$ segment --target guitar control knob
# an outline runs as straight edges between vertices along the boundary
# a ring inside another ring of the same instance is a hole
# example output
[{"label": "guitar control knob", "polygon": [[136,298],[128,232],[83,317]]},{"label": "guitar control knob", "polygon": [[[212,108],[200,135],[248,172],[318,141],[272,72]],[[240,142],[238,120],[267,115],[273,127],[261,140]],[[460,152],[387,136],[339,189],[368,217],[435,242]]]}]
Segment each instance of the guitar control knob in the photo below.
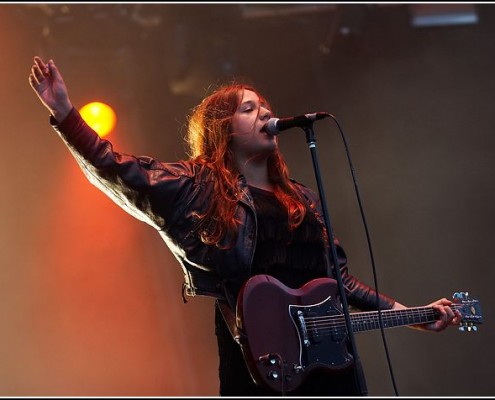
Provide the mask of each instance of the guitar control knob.
[{"label": "guitar control knob", "polygon": [[268,377],[271,379],[276,380],[279,378],[279,375],[277,371],[273,370],[272,370],[268,373]]},{"label": "guitar control knob", "polygon": [[272,353],[259,357],[259,361],[263,362],[267,365],[273,366],[278,364],[278,358],[276,354]]}]

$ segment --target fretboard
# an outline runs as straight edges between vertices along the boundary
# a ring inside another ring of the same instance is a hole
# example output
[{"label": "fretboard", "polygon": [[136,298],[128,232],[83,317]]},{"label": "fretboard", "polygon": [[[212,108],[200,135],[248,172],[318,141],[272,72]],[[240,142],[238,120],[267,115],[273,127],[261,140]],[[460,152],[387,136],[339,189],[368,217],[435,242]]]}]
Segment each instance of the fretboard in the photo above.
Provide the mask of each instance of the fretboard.
[{"label": "fretboard", "polygon": [[[431,307],[414,307],[410,308],[397,310],[385,310],[381,311],[382,320],[384,328],[390,328],[408,325],[422,324],[436,321],[440,315],[438,311]],[[379,315],[378,311],[372,311],[368,312],[350,313],[352,327],[354,332],[359,332],[371,330],[380,329]],[[450,307],[456,308],[455,303]]]}]

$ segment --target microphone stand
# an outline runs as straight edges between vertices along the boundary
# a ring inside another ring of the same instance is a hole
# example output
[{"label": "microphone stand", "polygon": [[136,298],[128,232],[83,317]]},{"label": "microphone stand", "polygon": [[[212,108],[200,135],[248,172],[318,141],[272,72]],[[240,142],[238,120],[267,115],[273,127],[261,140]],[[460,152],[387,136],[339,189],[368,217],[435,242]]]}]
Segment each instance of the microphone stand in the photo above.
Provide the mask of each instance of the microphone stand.
[{"label": "microphone stand", "polygon": [[[367,389],[362,366],[357,350],[354,338],[354,334],[350,318],[347,300],[341,274],[340,268],[337,262],[337,253],[335,244],[333,238],[333,232],[327,207],[316,151],[316,140],[313,128],[313,121],[308,121],[308,124],[301,127],[306,132],[306,138],[311,154],[323,213],[328,239],[331,249],[335,274],[341,300],[351,347],[351,351],[354,361],[355,380],[359,391],[363,396],[367,396]],[[327,264],[327,273],[328,277],[332,277],[332,272],[329,264]]]}]

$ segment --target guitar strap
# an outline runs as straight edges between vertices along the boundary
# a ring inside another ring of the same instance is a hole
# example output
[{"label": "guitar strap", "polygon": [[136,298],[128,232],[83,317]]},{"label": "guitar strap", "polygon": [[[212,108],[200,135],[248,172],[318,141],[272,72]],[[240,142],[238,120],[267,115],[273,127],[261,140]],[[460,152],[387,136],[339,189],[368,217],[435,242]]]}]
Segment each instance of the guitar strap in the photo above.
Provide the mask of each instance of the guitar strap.
[{"label": "guitar strap", "polygon": [[233,311],[228,304],[224,301],[220,299],[216,299],[216,303],[227,325],[232,336],[236,342],[240,345],[245,342],[245,336],[238,327],[236,321],[236,317]]}]

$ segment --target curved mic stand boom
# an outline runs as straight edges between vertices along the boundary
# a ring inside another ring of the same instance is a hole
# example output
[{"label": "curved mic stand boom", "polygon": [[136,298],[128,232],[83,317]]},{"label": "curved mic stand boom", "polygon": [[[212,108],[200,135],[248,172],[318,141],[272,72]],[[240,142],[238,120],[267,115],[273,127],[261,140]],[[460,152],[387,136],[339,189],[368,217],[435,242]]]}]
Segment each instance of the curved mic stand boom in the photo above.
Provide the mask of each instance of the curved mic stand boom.
[{"label": "curved mic stand boom", "polygon": [[[355,377],[358,389],[361,395],[367,395],[367,390],[362,367],[360,359],[358,355],[351,323],[347,301],[344,288],[340,269],[337,262],[337,253],[335,244],[333,238],[334,237],[326,202],[317,156],[316,147],[316,140],[313,128],[313,121],[308,121],[308,123],[300,127],[306,132],[306,140],[308,144],[312,158],[314,170],[320,198],[322,210],[333,261],[335,278],[337,282],[347,329],[347,331],[351,347],[351,351],[354,361],[354,367]],[[327,273],[328,277],[332,277],[331,265],[327,263]]]}]

